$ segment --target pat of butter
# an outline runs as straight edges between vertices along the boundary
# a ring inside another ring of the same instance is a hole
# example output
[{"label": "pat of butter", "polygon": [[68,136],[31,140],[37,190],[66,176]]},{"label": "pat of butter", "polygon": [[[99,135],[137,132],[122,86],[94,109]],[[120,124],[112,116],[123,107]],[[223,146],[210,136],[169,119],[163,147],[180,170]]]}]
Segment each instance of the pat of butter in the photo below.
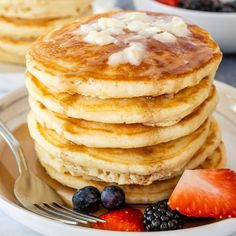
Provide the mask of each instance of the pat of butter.
[{"label": "pat of butter", "polygon": [[162,31],[166,31],[175,35],[176,36],[183,37],[188,35],[188,31],[187,24],[179,17],[174,16],[171,20],[170,22],[165,22],[161,20],[157,21],[156,23],[157,27],[158,25]]},{"label": "pat of butter", "polygon": [[180,18],[178,17],[173,17],[171,22],[172,26],[170,30],[170,32],[177,36],[182,37],[187,36],[188,32],[187,24]]},{"label": "pat of butter", "polygon": [[153,36],[155,34],[161,32],[161,29],[158,27],[156,27],[152,26],[154,27],[149,27],[144,29],[139,32],[139,34],[144,36],[147,37]]},{"label": "pat of butter", "polygon": [[100,18],[98,21],[98,25],[100,30],[103,31],[105,31],[111,34],[116,35],[123,34],[123,29],[125,26],[125,24],[121,21],[118,20],[114,18]]},{"label": "pat of butter", "polygon": [[121,21],[117,19],[113,18],[103,18],[105,17],[98,19],[98,27],[99,25],[100,29],[105,30],[108,28],[114,28],[114,27],[118,28],[122,28],[124,27],[124,23]]},{"label": "pat of butter", "polygon": [[129,29],[131,31],[135,32],[139,32],[139,31],[143,30],[149,26],[149,25],[141,21],[135,20],[127,24],[127,29]]},{"label": "pat of butter", "polygon": [[[81,25],[78,33],[85,34],[89,34],[89,32],[98,30],[99,28],[98,23],[95,23],[91,24],[87,24]],[[78,32],[74,32],[75,34]]]},{"label": "pat of butter", "polygon": [[138,43],[130,43],[130,46],[124,50],[125,53],[128,60],[130,64],[138,66],[140,64],[141,64],[143,58],[145,53],[145,49],[143,45],[144,44]]},{"label": "pat of butter", "polygon": [[145,13],[139,12],[132,12],[124,14],[122,14],[119,18],[123,20],[121,21],[128,22],[135,20],[136,20],[144,22],[150,22],[152,21],[152,17],[151,17]]},{"label": "pat of butter", "polygon": [[167,32],[162,32],[164,33],[160,33],[153,36],[153,38],[163,43],[175,43],[177,39],[176,38],[175,36]]},{"label": "pat of butter", "polygon": [[88,35],[84,38],[84,41],[88,43],[93,43],[99,45],[107,45],[112,43],[115,42],[116,39],[110,35],[106,32],[101,31],[101,32],[94,31],[90,31]]},{"label": "pat of butter", "polygon": [[143,59],[145,52],[145,48],[143,44],[139,43],[130,43],[129,47],[128,47],[123,50],[118,52],[111,55],[108,60],[108,64],[114,66],[121,64],[129,63],[136,66],[140,65]]},{"label": "pat of butter", "polygon": [[114,66],[118,66],[116,65],[128,63],[128,61],[125,54],[123,50],[121,51],[120,51],[111,55],[110,56],[108,59],[108,64]]}]

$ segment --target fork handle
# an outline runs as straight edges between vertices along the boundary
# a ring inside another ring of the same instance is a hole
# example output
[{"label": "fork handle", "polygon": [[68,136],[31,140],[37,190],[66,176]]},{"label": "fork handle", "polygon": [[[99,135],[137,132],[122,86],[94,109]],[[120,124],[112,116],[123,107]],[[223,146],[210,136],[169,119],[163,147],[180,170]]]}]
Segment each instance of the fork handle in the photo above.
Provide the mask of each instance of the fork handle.
[{"label": "fork handle", "polygon": [[21,147],[19,142],[18,141],[9,130],[0,118],[0,134],[5,141],[6,141],[14,155],[14,157],[16,160],[20,174],[21,174],[28,169],[28,167],[24,156],[23,151]]}]

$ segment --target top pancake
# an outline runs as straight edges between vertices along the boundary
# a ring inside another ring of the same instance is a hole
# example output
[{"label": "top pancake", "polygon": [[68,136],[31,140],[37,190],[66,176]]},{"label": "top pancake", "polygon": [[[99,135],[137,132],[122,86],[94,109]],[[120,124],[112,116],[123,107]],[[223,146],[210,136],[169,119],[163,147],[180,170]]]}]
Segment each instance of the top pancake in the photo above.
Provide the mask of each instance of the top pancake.
[{"label": "top pancake", "polygon": [[[211,37],[208,32],[195,25],[187,24],[188,34],[184,36],[176,36],[176,42],[172,43],[163,43],[151,37],[137,38],[138,35],[134,32],[126,29],[124,33],[116,36],[119,40],[118,42],[105,45],[100,45],[92,43],[88,43],[84,41],[84,36],[79,33],[81,25],[93,23],[102,17],[111,18],[124,16],[126,14],[132,14],[129,20],[129,24],[136,21],[142,22],[142,18],[137,17],[137,12],[110,12],[103,14],[83,18],[45,35],[39,38],[33,45],[27,57],[27,67],[29,72],[49,88],[59,92],[78,93],[83,95],[104,98],[118,98],[148,96],[157,96],[168,93],[175,93],[184,88],[196,85],[202,79],[207,76],[214,75],[218,67],[222,56],[218,46]],[[145,45],[145,52],[141,64],[135,65],[129,63],[112,66],[107,63],[110,56],[128,47],[127,39],[130,43],[130,37],[136,37],[132,42],[134,41]],[[163,22],[168,23],[173,19],[174,16],[148,12],[146,14],[154,19],[159,19]]]}]

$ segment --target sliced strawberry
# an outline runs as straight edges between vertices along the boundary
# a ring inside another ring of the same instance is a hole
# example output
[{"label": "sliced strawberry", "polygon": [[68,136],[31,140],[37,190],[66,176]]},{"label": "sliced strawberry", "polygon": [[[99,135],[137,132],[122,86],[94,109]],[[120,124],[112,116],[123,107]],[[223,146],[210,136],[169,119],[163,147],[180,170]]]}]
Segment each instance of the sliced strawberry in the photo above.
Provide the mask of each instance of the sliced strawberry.
[{"label": "sliced strawberry", "polygon": [[179,2],[179,0],[155,0],[157,1],[164,4],[172,6],[177,6]]},{"label": "sliced strawberry", "polygon": [[222,169],[218,170],[186,170],[182,176],[171,196],[169,200],[169,205],[171,209],[176,210],[187,216],[200,217],[226,218],[231,217],[236,217],[236,174],[232,170],[226,169]]},{"label": "sliced strawberry", "polygon": [[106,223],[94,223],[92,226],[97,229],[109,230],[118,231],[140,232],[144,231],[143,220],[143,215],[141,211],[137,209],[131,208],[124,208],[126,209],[117,210],[106,213],[100,216],[101,218],[106,220]]}]

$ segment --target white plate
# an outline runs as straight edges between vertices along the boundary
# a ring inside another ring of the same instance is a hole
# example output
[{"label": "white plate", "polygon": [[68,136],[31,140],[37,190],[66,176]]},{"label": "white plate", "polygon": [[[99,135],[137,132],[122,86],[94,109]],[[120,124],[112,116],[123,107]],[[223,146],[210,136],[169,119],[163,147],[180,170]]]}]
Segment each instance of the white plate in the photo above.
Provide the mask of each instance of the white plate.
[{"label": "white plate", "polygon": [[[111,232],[98,230],[77,226],[71,226],[62,224],[31,213],[19,206],[16,202],[12,193],[13,178],[10,183],[6,185],[6,181],[12,176],[5,173],[11,172],[15,175],[17,175],[14,171],[16,167],[14,164],[9,165],[9,158],[5,153],[3,156],[3,147],[4,143],[0,139],[0,206],[1,210],[14,219],[34,230],[44,235],[61,236],[104,236],[104,232],[110,236],[125,234],[133,236],[165,236],[169,235],[178,236],[208,236],[211,234],[215,236],[224,236],[236,232],[236,219],[229,219],[206,225],[182,230],[167,232],[139,233]],[[29,109],[27,101],[27,93],[25,88],[21,88],[0,100],[0,116],[7,124],[12,131],[21,125],[26,122],[26,115]],[[223,132],[223,136],[226,146],[229,158],[228,165],[229,168],[236,170],[235,146],[236,134],[236,125],[226,118],[218,113],[216,115],[221,125]],[[231,109],[231,112],[236,99],[236,89],[217,81],[216,84],[220,93],[221,102],[219,107],[219,111],[225,114]],[[235,122],[236,120],[233,114],[230,119]],[[21,137],[21,142],[25,142],[24,137]],[[30,145],[28,141],[25,145]]]}]

